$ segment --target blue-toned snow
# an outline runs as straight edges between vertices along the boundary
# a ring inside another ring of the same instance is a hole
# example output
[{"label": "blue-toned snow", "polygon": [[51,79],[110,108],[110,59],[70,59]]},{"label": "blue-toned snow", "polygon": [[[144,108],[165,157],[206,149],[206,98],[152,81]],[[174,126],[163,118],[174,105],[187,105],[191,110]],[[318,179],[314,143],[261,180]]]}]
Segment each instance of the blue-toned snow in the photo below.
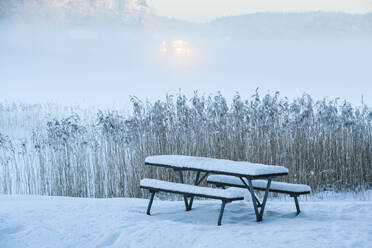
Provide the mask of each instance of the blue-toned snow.
[{"label": "blue-toned snow", "polygon": [[302,212],[299,216],[295,216],[295,207],[292,199],[282,201],[269,199],[262,223],[255,222],[255,215],[250,202],[241,201],[227,204],[221,226],[216,225],[221,201],[207,200],[195,200],[193,210],[188,212],[184,211],[184,201],[162,201],[155,199],[151,216],[145,215],[148,200],[144,199],[116,198],[112,199],[90,199],[63,197],[0,195],[0,248],[44,247],[63,248],[77,247],[82,248],[99,248],[108,247],[115,248],[136,247],[140,248],[157,247],[270,247],[369,247],[372,242],[372,202],[354,200],[342,197],[338,200],[323,200],[305,201],[300,199]]}]

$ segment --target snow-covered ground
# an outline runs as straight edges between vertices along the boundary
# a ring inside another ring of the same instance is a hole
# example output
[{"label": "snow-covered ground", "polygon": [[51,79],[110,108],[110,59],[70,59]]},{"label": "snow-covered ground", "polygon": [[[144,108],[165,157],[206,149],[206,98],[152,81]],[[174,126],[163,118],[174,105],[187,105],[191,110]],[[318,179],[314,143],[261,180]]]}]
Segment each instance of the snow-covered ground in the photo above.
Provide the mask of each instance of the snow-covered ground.
[{"label": "snow-covered ground", "polygon": [[211,200],[195,200],[193,211],[185,212],[183,201],[166,201],[154,200],[151,217],[145,214],[148,200],[142,199],[117,198],[113,199],[91,199],[60,197],[5,195],[0,195],[0,248],[45,247],[98,247],[214,247],[371,247],[372,241],[372,201],[361,201],[346,197],[340,200],[336,198],[332,200],[300,200],[302,212],[299,216],[295,217],[295,207],[292,199],[284,200],[270,199],[267,204],[263,222],[255,223],[255,216],[250,202],[241,201],[232,203],[227,205],[221,227],[216,225],[220,202]]}]

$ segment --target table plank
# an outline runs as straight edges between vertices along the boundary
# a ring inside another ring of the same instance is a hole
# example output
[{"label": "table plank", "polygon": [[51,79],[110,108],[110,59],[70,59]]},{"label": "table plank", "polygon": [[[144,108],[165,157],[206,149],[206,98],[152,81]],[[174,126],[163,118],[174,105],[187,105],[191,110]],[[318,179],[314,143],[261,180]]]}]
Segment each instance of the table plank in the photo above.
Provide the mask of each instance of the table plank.
[{"label": "table plank", "polygon": [[241,177],[246,177],[254,179],[281,176],[288,174],[288,169],[282,166],[274,165],[266,165],[241,161],[236,161],[221,159],[217,159],[204,157],[200,157],[177,155],[160,155],[156,156],[152,156],[145,158],[145,164],[147,165],[164,167],[171,168],[177,170],[188,170],[206,172],[217,174],[229,175]]}]

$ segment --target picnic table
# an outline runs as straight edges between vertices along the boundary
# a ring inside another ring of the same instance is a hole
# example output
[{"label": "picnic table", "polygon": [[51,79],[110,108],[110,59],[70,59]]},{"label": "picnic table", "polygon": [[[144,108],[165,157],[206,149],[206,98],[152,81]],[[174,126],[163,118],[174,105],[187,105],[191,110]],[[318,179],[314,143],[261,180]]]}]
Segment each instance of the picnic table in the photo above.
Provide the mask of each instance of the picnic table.
[{"label": "picnic table", "polygon": [[[256,221],[261,221],[263,216],[264,211],[271,185],[272,179],[279,176],[283,176],[288,174],[288,169],[282,166],[257,164],[243,161],[236,161],[203,157],[198,157],[178,155],[161,155],[159,156],[150,156],[145,159],[145,164],[151,166],[163,167],[173,169],[178,175],[180,183],[174,183],[162,181],[154,179],[145,179],[141,180],[141,188],[147,189],[151,191],[150,201],[148,206],[147,213],[149,215],[155,193],[161,191],[182,194],[184,199],[186,211],[191,211],[194,198],[196,196],[222,200],[221,208],[218,223],[220,226],[224,208],[226,203],[244,199],[242,192],[224,189],[220,189],[197,186],[210,174],[214,174],[211,179],[211,182],[218,186],[223,184],[225,180],[229,179],[225,185],[246,188],[251,196],[254,210],[256,217]],[[183,171],[196,171],[196,177],[193,185],[184,184]],[[253,190],[257,188],[257,180],[261,181],[260,186],[264,191],[264,195],[261,202]],[[235,178],[240,181],[234,185],[231,185],[231,178]],[[298,203],[296,197],[296,208]]]}]

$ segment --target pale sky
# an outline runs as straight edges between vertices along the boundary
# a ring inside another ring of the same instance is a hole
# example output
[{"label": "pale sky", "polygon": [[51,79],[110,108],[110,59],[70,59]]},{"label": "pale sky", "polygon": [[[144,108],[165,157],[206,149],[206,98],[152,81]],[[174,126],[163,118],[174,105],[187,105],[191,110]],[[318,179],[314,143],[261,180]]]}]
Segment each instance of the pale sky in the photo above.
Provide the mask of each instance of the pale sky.
[{"label": "pale sky", "polygon": [[334,11],[358,14],[372,12],[372,0],[147,0],[148,5],[153,13],[161,16],[172,17],[179,19],[198,22],[203,22],[211,20],[218,17],[225,16],[238,15],[259,12],[295,12],[318,11]]}]

